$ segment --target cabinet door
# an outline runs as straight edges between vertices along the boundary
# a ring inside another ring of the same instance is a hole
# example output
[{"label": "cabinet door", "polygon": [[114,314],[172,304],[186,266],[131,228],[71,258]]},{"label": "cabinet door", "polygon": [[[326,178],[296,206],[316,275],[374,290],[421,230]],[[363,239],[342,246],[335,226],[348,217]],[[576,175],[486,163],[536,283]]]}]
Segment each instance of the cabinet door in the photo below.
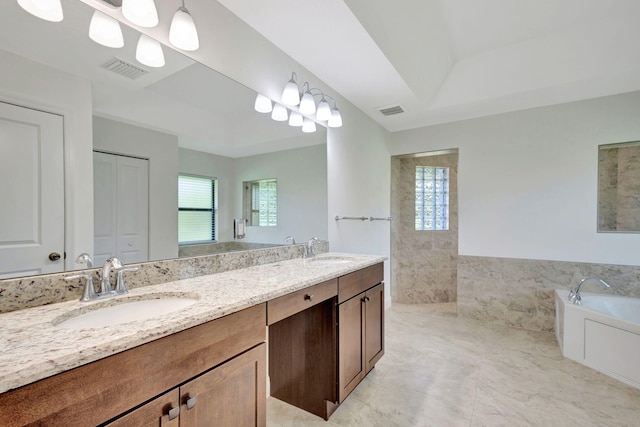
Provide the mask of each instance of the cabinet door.
[{"label": "cabinet door", "polygon": [[216,427],[264,427],[266,423],[266,370],[265,366],[266,352],[266,344],[263,343],[180,387],[180,399],[181,403],[180,426],[185,427],[216,426]]},{"label": "cabinet door", "polygon": [[365,361],[365,368],[367,373],[371,370],[384,353],[384,284],[382,283],[365,292],[364,303],[364,313],[365,317],[364,328],[364,336],[363,340]]},{"label": "cabinet door", "polygon": [[179,390],[176,388],[155,399],[122,417],[112,422],[105,425],[105,427],[128,427],[132,426],[143,427],[179,427]]},{"label": "cabinet door", "polygon": [[339,323],[338,327],[339,335],[339,346],[338,350],[339,368],[339,378],[338,382],[339,394],[339,402],[342,402],[353,389],[354,389],[364,376],[364,363],[362,339],[363,333],[363,322],[364,318],[363,313],[364,304],[362,300],[364,293],[347,300],[339,305],[338,313],[339,317]]}]

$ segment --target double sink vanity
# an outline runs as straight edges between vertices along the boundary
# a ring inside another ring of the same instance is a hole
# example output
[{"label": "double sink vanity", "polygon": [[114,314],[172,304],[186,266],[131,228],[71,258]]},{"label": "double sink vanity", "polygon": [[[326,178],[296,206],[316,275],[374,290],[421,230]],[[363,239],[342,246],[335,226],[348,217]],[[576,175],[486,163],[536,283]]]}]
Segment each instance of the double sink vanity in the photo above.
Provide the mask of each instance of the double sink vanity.
[{"label": "double sink vanity", "polygon": [[310,259],[299,258],[134,289],[125,295],[88,303],[73,301],[26,309],[0,315],[3,326],[0,336],[0,426],[41,425],[87,426],[92,425],[127,426],[264,426],[266,422],[267,381],[272,396],[327,419],[372,368],[384,352],[384,309],[383,256],[326,253]]}]

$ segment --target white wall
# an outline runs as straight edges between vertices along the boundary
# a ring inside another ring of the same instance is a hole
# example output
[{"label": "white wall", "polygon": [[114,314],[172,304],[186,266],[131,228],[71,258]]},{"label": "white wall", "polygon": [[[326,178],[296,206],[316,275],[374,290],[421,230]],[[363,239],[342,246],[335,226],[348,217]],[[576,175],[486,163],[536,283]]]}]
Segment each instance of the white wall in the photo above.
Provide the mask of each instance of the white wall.
[{"label": "white wall", "polygon": [[251,242],[282,244],[287,236],[292,235],[298,243],[308,240],[312,237],[317,237],[322,240],[327,240],[327,156],[325,143],[312,146],[260,155],[245,157],[236,159],[236,194],[240,197],[236,200],[234,217],[242,217],[242,182],[263,179],[276,178],[278,187],[278,225],[274,227],[247,227],[244,241]]},{"label": "white wall", "polygon": [[452,148],[459,148],[459,253],[463,255],[639,265],[640,234],[604,234],[596,232],[598,144],[640,140],[640,92],[636,92],[488,117],[417,129],[392,134],[390,149],[393,155]]},{"label": "white wall", "polygon": [[[95,116],[93,123],[93,139],[94,149],[116,154],[127,155],[149,159],[149,259],[154,260],[178,257],[178,214],[177,210],[178,200],[178,138],[175,136]],[[94,194],[92,189],[88,194]]]},{"label": "white wall", "polygon": [[67,255],[65,266],[66,270],[79,268],[74,262],[78,254],[84,252],[93,253],[93,174],[92,133],[92,110],[91,87],[89,81],[31,61],[4,51],[0,51],[0,62],[2,69],[0,76],[0,101],[62,115],[64,120],[65,202],[65,248]]},{"label": "white wall", "polygon": [[[335,216],[363,216],[386,217],[390,216],[390,170],[391,162],[386,142],[387,132],[350,104],[343,104],[342,109],[344,127],[328,130],[327,148],[329,197],[328,206],[329,219],[328,230],[331,251],[382,255],[390,258],[390,223],[386,221],[359,221],[347,220],[335,221]],[[390,276],[389,261],[385,261],[386,301],[388,306],[391,302],[390,293]]]}]

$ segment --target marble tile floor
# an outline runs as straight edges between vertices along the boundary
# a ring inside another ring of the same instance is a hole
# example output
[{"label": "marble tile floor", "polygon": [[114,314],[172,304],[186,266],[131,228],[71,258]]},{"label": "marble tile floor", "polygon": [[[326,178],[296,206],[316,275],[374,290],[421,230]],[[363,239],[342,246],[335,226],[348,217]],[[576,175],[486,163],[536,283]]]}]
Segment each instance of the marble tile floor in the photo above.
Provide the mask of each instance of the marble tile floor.
[{"label": "marble tile floor", "polygon": [[553,334],[545,332],[535,332],[482,323],[457,317],[454,304],[410,305],[394,304],[386,313],[386,353],[375,368],[337,410],[328,422],[273,398],[268,398],[267,427],[290,426],[365,426],[369,427],[414,426],[567,426],[640,426],[640,391],[563,357]]}]

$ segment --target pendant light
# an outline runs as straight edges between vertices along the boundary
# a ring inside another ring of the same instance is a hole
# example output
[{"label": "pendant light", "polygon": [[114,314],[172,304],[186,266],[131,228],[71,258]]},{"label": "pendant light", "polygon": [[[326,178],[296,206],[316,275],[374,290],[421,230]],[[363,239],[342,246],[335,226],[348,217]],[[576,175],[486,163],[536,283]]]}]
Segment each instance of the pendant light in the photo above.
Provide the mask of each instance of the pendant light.
[{"label": "pendant light", "polygon": [[276,103],[274,107],[273,106],[272,116],[271,116],[273,120],[278,121],[287,121],[288,119],[288,110],[281,104]]},{"label": "pendant light", "polygon": [[304,118],[304,121],[302,127],[302,132],[307,133],[312,133],[316,131],[316,123],[312,120],[308,118]]},{"label": "pendant light", "polygon": [[331,111],[331,116],[328,121],[327,123],[328,127],[335,128],[341,127],[342,125],[342,119],[341,114],[337,107],[334,106]]},{"label": "pendant light", "polygon": [[261,94],[258,94],[255,101],[254,105],[254,109],[258,112],[263,113],[271,113],[273,108],[271,99]]},{"label": "pendant light", "polygon": [[95,10],[91,19],[89,30],[89,37],[95,42],[107,47],[114,48],[120,48],[124,46],[124,41],[119,22],[113,18],[97,10]]},{"label": "pendant light", "polygon": [[155,27],[159,23],[157,11],[154,0],[122,0],[122,13],[125,18],[134,24],[145,28]]},{"label": "pendant light", "polygon": [[136,54],[136,59],[141,63],[150,67],[158,68],[165,65],[164,55],[160,43],[157,41],[142,33],[137,45]]},{"label": "pendant light", "polygon": [[285,86],[282,96],[282,103],[286,105],[293,106],[297,106],[300,102],[300,95],[298,87],[296,80],[297,76],[294,71],[291,78]]},{"label": "pendant light", "polygon": [[298,112],[294,111],[292,111],[289,118],[289,125],[293,127],[298,127],[303,126],[304,117]]},{"label": "pendant light", "polygon": [[304,93],[300,102],[300,106],[299,108],[300,112],[304,115],[313,115],[316,111],[316,107],[314,99],[309,89],[308,89]]},{"label": "pendant light", "polygon": [[199,47],[199,40],[195,24],[191,15],[184,5],[184,0],[182,6],[177,9],[172,20],[169,33],[169,39],[172,45],[180,49],[187,51],[196,51]]},{"label": "pendant light", "polygon": [[321,100],[318,105],[317,108],[316,117],[318,121],[326,121],[330,119],[332,114],[332,112],[331,108],[329,104],[325,99],[324,95],[323,93]]},{"label": "pendant light", "polygon": [[17,0],[17,3],[27,12],[41,19],[53,22],[59,22],[63,20],[63,12],[60,0]]}]

